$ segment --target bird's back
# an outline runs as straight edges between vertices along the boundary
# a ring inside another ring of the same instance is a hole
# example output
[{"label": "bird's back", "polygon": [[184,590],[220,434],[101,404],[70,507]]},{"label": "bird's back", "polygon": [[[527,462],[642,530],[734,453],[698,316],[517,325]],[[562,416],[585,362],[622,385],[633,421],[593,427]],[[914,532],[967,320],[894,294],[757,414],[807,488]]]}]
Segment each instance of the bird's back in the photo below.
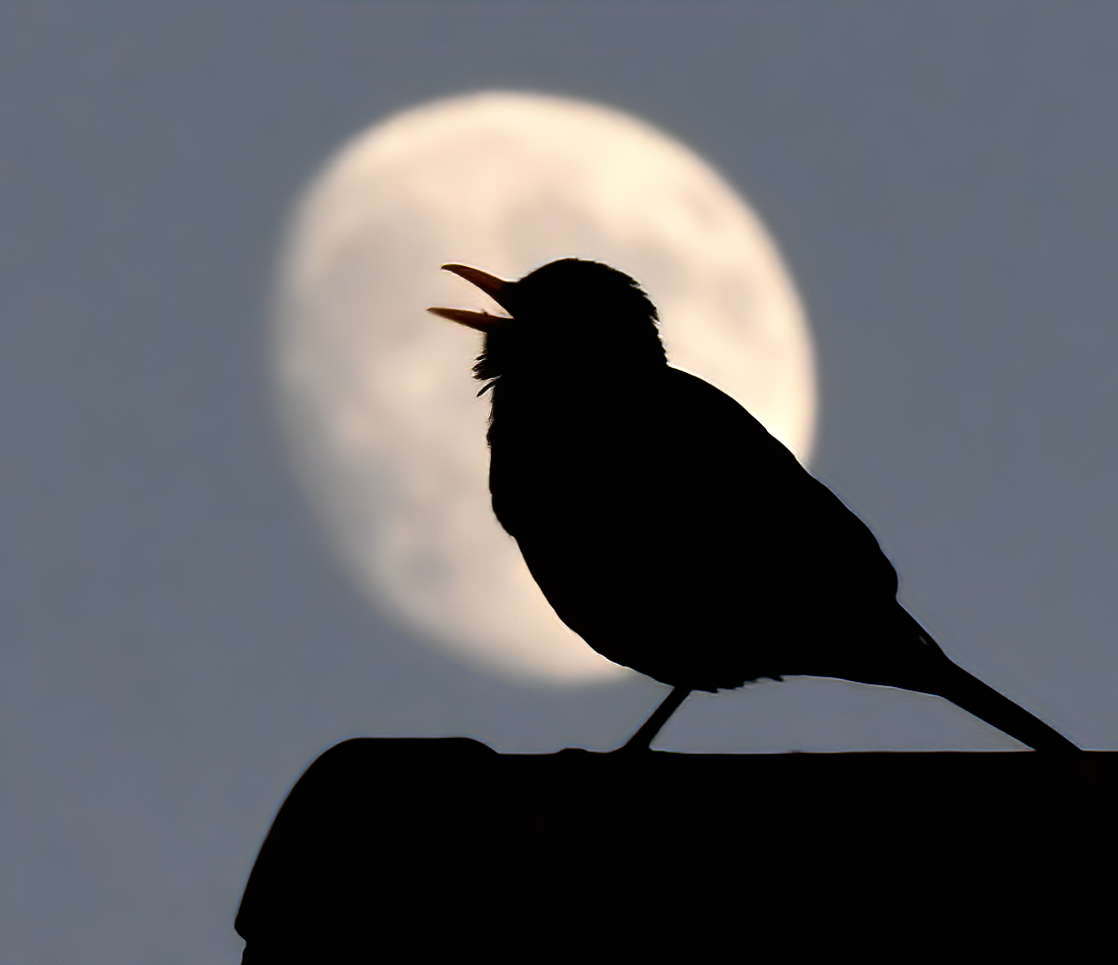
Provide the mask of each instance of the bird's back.
[{"label": "bird's back", "polygon": [[665,682],[710,690],[735,687],[759,677],[819,672],[828,647],[823,628],[871,614],[875,620],[896,594],[896,574],[868,529],[739,404],[704,381],[664,365],[629,378],[592,381],[560,391],[536,381],[505,378],[494,389],[490,483],[496,517],[518,542],[529,569],[558,615],[600,654]]}]

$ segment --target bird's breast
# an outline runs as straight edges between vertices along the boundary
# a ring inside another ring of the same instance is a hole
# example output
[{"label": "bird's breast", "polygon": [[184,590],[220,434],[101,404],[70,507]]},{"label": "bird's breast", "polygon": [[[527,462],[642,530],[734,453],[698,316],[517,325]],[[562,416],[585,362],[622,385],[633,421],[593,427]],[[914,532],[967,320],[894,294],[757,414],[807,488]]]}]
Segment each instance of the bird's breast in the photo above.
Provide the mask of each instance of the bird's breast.
[{"label": "bird's breast", "polygon": [[588,420],[548,418],[502,422],[495,418],[490,436],[490,488],[497,517],[513,536],[532,524],[549,529],[560,523],[580,529],[595,528],[603,514],[617,515],[617,500],[651,498],[656,448],[641,441],[641,429],[600,415]]}]

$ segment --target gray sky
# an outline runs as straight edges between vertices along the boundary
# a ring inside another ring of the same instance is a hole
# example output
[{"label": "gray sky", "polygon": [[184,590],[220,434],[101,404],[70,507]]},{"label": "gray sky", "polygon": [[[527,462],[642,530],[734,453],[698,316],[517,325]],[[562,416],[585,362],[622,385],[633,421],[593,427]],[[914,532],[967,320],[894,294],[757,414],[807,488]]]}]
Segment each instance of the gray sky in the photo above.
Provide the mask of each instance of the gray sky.
[{"label": "gray sky", "polygon": [[[821,415],[814,469],[874,530],[901,573],[902,599],[960,662],[1089,748],[1116,748],[1118,656],[1113,641],[1116,476],[1118,171],[1118,7],[1110,3],[596,3],[4,4],[0,9],[0,416],[3,460],[0,698],[0,959],[16,963],[231,962],[240,952],[231,921],[259,841],[290,783],[322,749],[348,736],[472,735],[506,751],[616,746],[664,691],[650,680],[572,691],[521,688],[471,674],[380,619],[341,569],[290,474],[272,410],[265,348],[268,291],[289,205],[339,142],[390,112],[454,93],[498,87],[570,95],[628,111],[688,143],[749,197],[778,241],[805,300],[819,352]],[[1013,743],[939,700],[895,691],[808,679],[690,700],[661,736],[662,747],[699,751],[1009,748]]]}]

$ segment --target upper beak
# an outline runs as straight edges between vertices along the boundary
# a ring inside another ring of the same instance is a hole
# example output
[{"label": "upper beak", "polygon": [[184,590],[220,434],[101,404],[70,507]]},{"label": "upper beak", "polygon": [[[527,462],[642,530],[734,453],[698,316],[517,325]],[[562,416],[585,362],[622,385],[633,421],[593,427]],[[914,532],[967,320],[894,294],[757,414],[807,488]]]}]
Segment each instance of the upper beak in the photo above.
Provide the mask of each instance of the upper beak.
[{"label": "upper beak", "polygon": [[[503,307],[507,307],[503,299],[503,294],[507,298],[507,290],[511,283],[496,277],[478,269],[458,264],[446,264],[440,267],[469,281],[488,295]],[[430,307],[428,311],[439,316],[459,323],[483,332],[489,332],[497,322],[505,320],[502,316],[493,315],[487,312],[478,312],[461,309]]]}]

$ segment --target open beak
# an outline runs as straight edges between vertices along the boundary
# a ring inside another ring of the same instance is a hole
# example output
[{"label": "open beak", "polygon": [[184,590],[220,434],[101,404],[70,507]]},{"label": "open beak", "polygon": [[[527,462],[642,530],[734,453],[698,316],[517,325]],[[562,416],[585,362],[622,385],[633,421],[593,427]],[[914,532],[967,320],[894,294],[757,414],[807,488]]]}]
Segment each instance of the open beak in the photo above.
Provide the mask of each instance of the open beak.
[{"label": "open beak", "polygon": [[[480,289],[503,307],[508,307],[504,304],[502,293],[507,296],[507,290],[511,283],[475,268],[456,264],[446,264],[440,267],[465,279]],[[439,316],[459,323],[483,332],[490,332],[497,322],[507,321],[507,317],[494,315],[484,311],[480,312],[461,309],[431,307],[427,311]]]}]

